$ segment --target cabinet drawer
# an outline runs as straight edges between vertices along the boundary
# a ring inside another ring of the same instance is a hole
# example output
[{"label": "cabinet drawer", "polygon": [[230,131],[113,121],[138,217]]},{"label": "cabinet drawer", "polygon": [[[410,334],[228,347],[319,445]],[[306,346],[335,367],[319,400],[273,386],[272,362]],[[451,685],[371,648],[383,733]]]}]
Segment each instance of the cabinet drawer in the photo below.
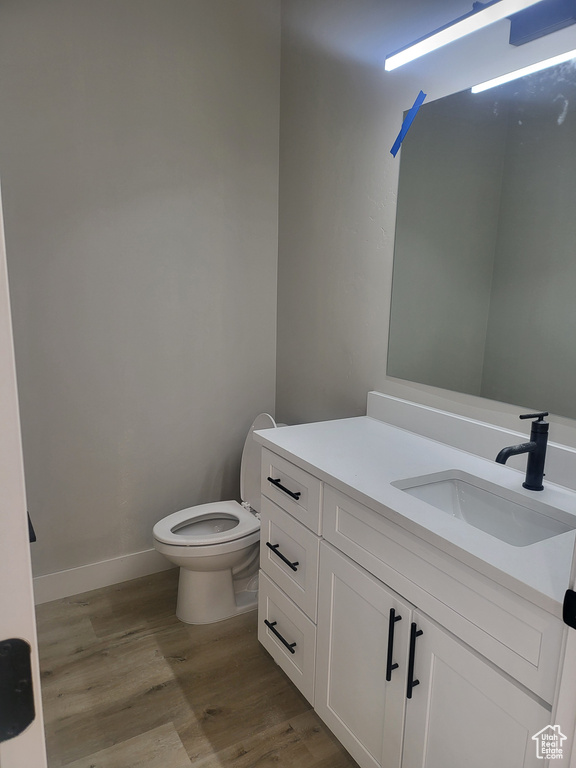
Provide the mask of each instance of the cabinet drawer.
[{"label": "cabinet drawer", "polygon": [[437,621],[457,637],[548,702],[552,703],[563,634],[563,626],[560,620],[464,564],[431,547],[386,518],[334,489],[326,487],[324,493],[324,538],[405,598]]},{"label": "cabinet drawer", "polygon": [[318,535],[321,529],[320,518],[322,482],[318,479],[286,460],[263,448],[262,453],[262,493]]},{"label": "cabinet drawer", "polygon": [[258,639],[282,669],[312,705],[314,704],[315,652],[316,640],[316,625],[260,570],[259,584]]},{"label": "cabinet drawer", "polygon": [[315,623],[317,611],[317,591],[319,548],[319,537],[313,533],[267,498],[263,496],[261,511],[261,548],[260,567]]}]

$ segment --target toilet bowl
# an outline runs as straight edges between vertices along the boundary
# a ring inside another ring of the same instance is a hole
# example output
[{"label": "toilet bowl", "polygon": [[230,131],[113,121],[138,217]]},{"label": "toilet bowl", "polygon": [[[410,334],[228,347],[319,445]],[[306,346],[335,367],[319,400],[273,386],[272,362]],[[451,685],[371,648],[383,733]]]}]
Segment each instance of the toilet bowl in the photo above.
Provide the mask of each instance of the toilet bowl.
[{"label": "toilet bowl", "polygon": [[176,615],[183,623],[202,624],[216,622],[255,609],[257,605],[257,577],[259,561],[260,522],[258,516],[260,497],[260,447],[253,439],[253,431],[277,426],[269,414],[260,414],[254,421],[247,436],[242,455],[240,485],[242,504],[235,501],[221,501],[189,507],[169,515],[155,524],[153,531],[155,548],[174,564],[180,567]]}]

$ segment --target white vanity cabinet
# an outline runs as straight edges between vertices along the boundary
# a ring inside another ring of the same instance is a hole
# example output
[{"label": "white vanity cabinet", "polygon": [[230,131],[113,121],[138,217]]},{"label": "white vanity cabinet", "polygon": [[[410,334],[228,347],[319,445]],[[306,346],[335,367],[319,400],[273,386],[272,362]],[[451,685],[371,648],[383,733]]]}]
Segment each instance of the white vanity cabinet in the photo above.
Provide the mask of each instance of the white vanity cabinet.
[{"label": "white vanity cabinet", "polygon": [[294,463],[263,448],[261,563],[259,611],[259,639],[362,768],[485,768],[494,764],[512,768],[540,768],[547,763],[538,758],[533,736],[552,723],[552,710],[565,628],[558,617],[454,557],[403,527],[363,494],[364,505],[335,486],[348,487],[334,475],[334,484],[308,461],[297,467],[298,455],[293,451]]},{"label": "white vanity cabinet", "polygon": [[482,768],[492,765],[504,765],[508,768],[526,768],[539,764],[531,737],[547,724],[549,711],[495,668],[348,558],[324,542],[321,553],[315,709],[361,766],[392,768]]}]

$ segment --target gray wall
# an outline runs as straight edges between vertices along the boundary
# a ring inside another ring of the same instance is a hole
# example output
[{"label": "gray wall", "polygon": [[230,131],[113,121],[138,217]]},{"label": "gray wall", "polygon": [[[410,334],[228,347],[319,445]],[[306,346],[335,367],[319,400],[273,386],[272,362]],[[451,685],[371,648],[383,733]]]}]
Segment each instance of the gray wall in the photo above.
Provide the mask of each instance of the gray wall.
[{"label": "gray wall", "polygon": [[263,0],[6,0],[0,6],[0,175],[2,179],[29,506],[39,537],[33,548],[36,576],[151,548],[153,523],[183,506],[237,496],[240,449],[254,414],[274,409],[277,236],[279,84],[279,1]]},{"label": "gray wall", "polygon": [[385,376],[398,165],[389,153],[406,111],[422,87],[432,100],[514,67],[571,47],[571,28],[512,52],[501,24],[390,74],[383,71],[384,54],[469,10],[469,0],[283,0],[280,147],[280,230],[278,236],[279,0],[4,0],[0,7],[0,153],[29,504],[40,538],[33,551],[38,575],[150,548],[153,522],[183,506],[236,495],[241,444],[254,413],[275,408],[276,270],[278,265],[277,418],[295,422],[363,414],[367,390],[376,389],[516,427],[509,407],[424,386],[412,386]]},{"label": "gray wall", "polygon": [[409,108],[424,83],[413,75],[384,73],[384,55],[469,9],[466,2],[411,0],[399,3],[376,0],[283,0],[281,117],[277,404],[279,418],[292,422],[364,414],[367,390],[382,387],[386,377],[386,355],[398,161],[391,158],[390,149],[401,126],[403,110]]}]

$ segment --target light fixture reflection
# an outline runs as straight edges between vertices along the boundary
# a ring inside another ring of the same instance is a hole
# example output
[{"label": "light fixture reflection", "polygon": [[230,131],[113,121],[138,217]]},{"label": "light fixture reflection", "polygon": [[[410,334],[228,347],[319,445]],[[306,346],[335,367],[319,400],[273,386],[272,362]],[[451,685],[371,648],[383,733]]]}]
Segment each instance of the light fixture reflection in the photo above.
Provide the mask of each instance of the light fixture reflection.
[{"label": "light fixture reflection", "polygon": [[480,11],[475,11],[465,15],[416,42],[410,46],[388,56],[385,62],[385,70],[390,71],[480,29],[521,11],[543,0],[500,0],[492,3]]},{"label": "light fixture reflection", "polygon": [[568,52],[536,63],[484,82],[471,88],[471,93],[479,93],[486,90],[503,84],[519,78],[554,66],[576,58],[576,49]]}]

